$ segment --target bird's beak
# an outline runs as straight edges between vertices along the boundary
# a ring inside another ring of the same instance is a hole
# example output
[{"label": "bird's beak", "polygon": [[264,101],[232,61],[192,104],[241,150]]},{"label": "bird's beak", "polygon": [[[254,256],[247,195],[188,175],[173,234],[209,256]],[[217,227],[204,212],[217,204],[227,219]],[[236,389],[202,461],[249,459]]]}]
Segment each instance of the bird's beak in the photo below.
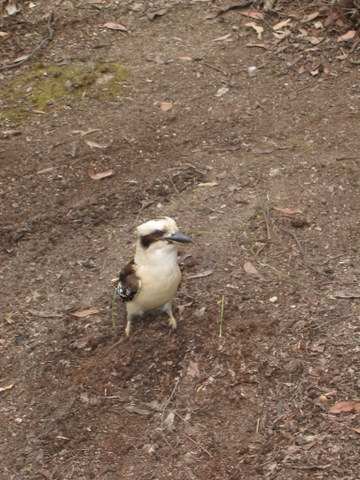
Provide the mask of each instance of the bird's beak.
[{"label": "bird's beak", "polygon": [[179,243],[194,243],[194,241],[189,237],[182,233],[178,231],[173,234],[163,236],[162,239],[170,242]]}]

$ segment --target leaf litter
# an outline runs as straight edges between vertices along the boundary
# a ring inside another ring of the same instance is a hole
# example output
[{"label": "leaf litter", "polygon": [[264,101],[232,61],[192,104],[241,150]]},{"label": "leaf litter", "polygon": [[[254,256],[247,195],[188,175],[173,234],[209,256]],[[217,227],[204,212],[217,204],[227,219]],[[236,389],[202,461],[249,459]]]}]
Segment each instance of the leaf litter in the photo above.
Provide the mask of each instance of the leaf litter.
[{"label": "leaf litter", "polygon": [[113,170],[107,170],[102,172],[96,173],[92,167],[89,167],[88,170],[88,175],[91,179],[96,181],[99,180],[112,176],[114,174]]}]

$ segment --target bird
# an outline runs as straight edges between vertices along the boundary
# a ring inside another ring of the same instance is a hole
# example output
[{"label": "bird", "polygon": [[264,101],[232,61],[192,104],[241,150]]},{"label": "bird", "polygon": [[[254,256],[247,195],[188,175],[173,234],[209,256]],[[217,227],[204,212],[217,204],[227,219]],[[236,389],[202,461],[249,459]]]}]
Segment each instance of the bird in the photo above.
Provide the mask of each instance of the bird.
[{"label": "bird", "polygon": [[191,238],[179,231],[176,223],[171,217],[161,217],[146,222],[136,227],[136,246],[134,258],[121,270],[118,278],[112,280],[112,284],[117,290],[120,297],[126,304],[127,320],[125,331],[126,336],[129,336],[133,318],[154,310],[161,310],[167,313],[169,325],[174,333],[178,325],[173,315],[172,308],[173,300],[178,290],[181,280],[181,272],[177,261],[178,247],[182,245],[195,243]]}]

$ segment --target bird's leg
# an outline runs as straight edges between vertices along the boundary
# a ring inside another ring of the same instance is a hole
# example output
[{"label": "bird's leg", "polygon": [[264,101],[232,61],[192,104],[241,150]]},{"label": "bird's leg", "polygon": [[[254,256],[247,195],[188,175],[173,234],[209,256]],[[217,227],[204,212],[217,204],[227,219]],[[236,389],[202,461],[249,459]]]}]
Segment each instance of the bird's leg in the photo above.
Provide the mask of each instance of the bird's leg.
[{"label": "bird's leg", "polygon": [[129,315],[127,317],[127,322],[126,326],[125,331],[126,336],[129,336],[131,328],[131,323],[132,317],[133,316]]},{"label": "bird's leg", "polygon": [[169,325],[171,328],[172,332],[175,332],[177,328],[177,323],[173,315],[172,310],[172,305],[173,304],[169,303],[164,306],[164,310],[168,315],[168,319]]}]

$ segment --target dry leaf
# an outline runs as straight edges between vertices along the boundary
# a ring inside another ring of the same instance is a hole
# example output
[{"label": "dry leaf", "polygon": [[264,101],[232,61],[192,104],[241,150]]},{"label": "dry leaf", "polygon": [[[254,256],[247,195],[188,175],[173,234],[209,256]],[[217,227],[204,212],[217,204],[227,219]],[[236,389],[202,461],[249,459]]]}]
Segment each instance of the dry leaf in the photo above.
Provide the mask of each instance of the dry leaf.
[{"label": "dry leaf", "polygon": [[93,168],[91,166],[88,170],[88,174],[90,178],[94,180],[98,180],[109,177],[113,175],[113,170],[109,170],[98,173],[95,173]]},{"label": "dry leaf", "polygon": [[125,410],[126,410],[131,413],[135,413],[139,415],[146,416],[151,415],[152,413],[152,412],[146,409],[134,406],[135,405],[124,406]]},{"label": "dry leaf", "polygon": [[20,11],[16,5],[10,3],[5,7],[6,13],[10,16],[14,15],[15,14]]},{"label": "dry leaf", "polygon": [[70,314],[73,316],[74,316],[78,318],[84,318],[90,315],[96,314],[100,312],[99,311],[98,309],[87,309],[89,310],[77,311]]},{"label": "dry leaf", "polygon": [[8,35],[8,32],[2,31],[0,31],[0,37],[4,37]]},{"label": "dry leaf", "polygon": [[171,431],[174,429],[174,425],[175,413],[173,412],[169,412],[169,413],[166,417],[163,423],[167,430]]},{"label": "dry leaf", "polygon": [[22,61],[28,58],[28,55],[24,55],[19,57],[17,57],[14,61],[13,59],[13,63],[17,63]]},{"label": "dry leaf", "polygon": [[302,35],[306,37],[308,36],[308,32],[307,30],[302,28],[298,28],[298,30]]},{"label": "dry leaf", "polygon": [[86,348],[89,346],[89,342],[88,339],[83,339],[81,340],[77,340],[72,343],[71,346],[73,349],[77,349],[81,350]]},{"label": "dry leaf", "polygon": [[318,21],[314,22],[314,27],[317,29],[322,29],[323,27],[323,25],[321,21]]},{"label": "dry leaf", "polygon": [[309,347],[310,350],[315,353],[323,353],[326,347],[326,344],[322,343],[323,344],[317,343],[312,343]]},{"label": "dry leaf", "polygon": [[160,102],[160,109],[163,113],[164,112],[171,110],[173,107],[173,103],[171,102],[167,102],[163,101],[165,102]]},{"label": "dry leaf", "polygon": [[265,19],[264,18],[264,16],[263,12],[259,12],[253,11],[245,10],[240,12],[241,15],[246,16],[250,18],[261,20]]},{"label": "dry leaf", "polygon": [[88,131],[77,130],[73,130],[72,133],[75,134],[79,134],[83,137],[96,132],[100,132],[102,130],[95,128],[91,129],[86,130]]},{"label": "dry leaf", "polygon": [[219,89],[218,90],[215,95],[216,97],[220,97],[226,94],[229,90],[229,88],[224,86]]},{"label": "dry leaf", "polygon": [[253,28],[256,32],[259,40],[263,39],[262,38],[262,34],[264,30],[264,28],[263,27],[258,25],[254,22],[250,22],[245,24],[246,28],[247,27]]},{"label": "dry leaf", "polygon": [[11,383],[13,384],[6,385],[8,386],[0,387],[0,392],[2,392],[7,391],[13,388],[15,384],[16,383]]},{"label": "dry leaf", "polygon": [[229,39],[229,36],[230,38],[232,34],[230,33],[223,36],[219,37],[217,37],[217,38],[213,40],[213,42],[217,42],[222,41]]},{"label": "dry leaf", "polygon": [[28,309],[28,312],[33,315],[42,318],[60,318],[64,315],[54,312],[43,312],[31,309]]},{"label": "dry leaf", "polygon": [[298,211],[300,210],[296,210],[289,208],[287,208],[273,207],[275,211],[277,211],[286,215],[292,215],[296,213],[302,213]]},{"label": "dry leaf", "polygon": [[190,307],[193,303],[192,301],[185,304],[179,305],[177,307],[180,314],[181,315],[185,310],[185,308]]},{"label": "dry leaf", "polygon": [[191,359],[189,362],[189,367],[190,373],[194,376],[196,376],[199,380],[201,376],[198,365],[198,363],[194,362]]},{"label": "dry leaf", "polygon": [[291,35],[291,31],[288,29],[284,30],[286,31],[280,32],[272,32],[273,36],[279,40],[281,40]]},{"label": "dry leaf", "polygon": [[254,265],[250,262],[248,261],[247,263],[246,261],[243,267],[245,272],[250,275],[255,275],[259,276],[260,275],[258,271]]},{"label": "dry leaf", "polygon": [[206,271],[196,274],[192,275],[187,277],[187,279],[194,279],[203,278],[209,276],[213,273],[213,270],[206,270]]},{"label": "dry leaf", "polygon": [[200,183],[196,186],[201,187],[213,187],[218,185],[219,184],[215,181],[210,182]]},{"label": "dry leaf", "polygon": [[305,68],[303,64],[299,69],[298,72],[298,74],[303,74],[305,72]]},{"label": "dry leaf", "polygon": [[156,17],[165,15],[167,12],[167,10],[165,9],[160,9],[153,12],[148,12],[147,15],[147,19],[151,21],[153,21]]},{"label": "dry leaf", "polygon": [[328,413],[335,414],[345,413],[349,413],[355,411],[360,411],[360,402],[350,401],[341,401],[339,402],[338,402],[330,408]]},{"label": "dry leaf", "polygon": [[337,15],[338,14],[334,13],[332,14],[326,18],[324,22],[324,26],[327,27],[331,25],[333,23],[334,23],[337,17]]},{"label": "dry leaf", "polygon": [[192,57],[186,56],[183,56],[179,57],[180,62],[181,61],[185,61],[183,62],[188,61],[192,61]]},{"label": "dry leaf", "polygon": [[344,41],[348,41],[352,40],[355,36],[357,32],[355,31],[357,30],[349,30],[349,31],[339,37],[338,37],[337,41],[339,42]]},{"label": "dry leaf", "polygon": [[42,468],[38,470],[38,473],[42,475],[46,480],[50,480],[52,476],[52,475],[49,471]]},{"label": "dry leaf", "polygon": [[36,172],[38,176],[39,175],[49,173],[53,171],[54,169],[54,167],[48,167],[46,168],[45,168]]},{"label": "dry leaf", "polygon": [[355,298],[360,298],[360,292],[352,292],[338,291],[333,295],[338,298],[348,299]]},{"label": "dry leaf", "polygon": [[307,23],[313,20],[319,16],[320,14],[320,12],[318,11],[316,11],[311,14],[303,18],[302,23]]},{"label": "dry leaf", "polygon": [[317,45],[323,41],[324,37],[318,37],[310,36],[312,37],[308,37],[308,39],[312,45]]},{"label": "dry leaf", "polygon": [[12,318],[12,313],[11,313],[7,315],[5,315],[5,319],[7,323],[8,325],[9,323],[9,325],[14,323],[14,320]]},{"label": "dry leaf", "polygon": [[68,437],[66,437],[62,435],[58,435],[54,438],[61,440],[70,440],[70,438]]},{"label": "dry leaf", "polygon": [[246,47],[251,47],[249,48],[253,47],[262,48],[266,50],[268,49],[264,44],[258,43],[248,43],[247,42]]},{"label": "dry leaf", "polygon": [[109,23],[104,24],[104,28],[105,27],[109,29],[116,30],[120,31],[127,32],[128,30],[124,25],[111,22],[107,22]]},{"label": "dry leaf", "polygon": [[278,23],[273,26],[273,30],[278,31],[276,30],[280,30],[284,27],[290,24],[291,23],[291,19],[289,18],[287,19],[282,21]]},{"label": "dry leaf", "polygon": [[89,140],[84,140],[84,144],[85,143],[91,148],[104,149],[108,148],[108,145],[99,144],[99,143]]}]

